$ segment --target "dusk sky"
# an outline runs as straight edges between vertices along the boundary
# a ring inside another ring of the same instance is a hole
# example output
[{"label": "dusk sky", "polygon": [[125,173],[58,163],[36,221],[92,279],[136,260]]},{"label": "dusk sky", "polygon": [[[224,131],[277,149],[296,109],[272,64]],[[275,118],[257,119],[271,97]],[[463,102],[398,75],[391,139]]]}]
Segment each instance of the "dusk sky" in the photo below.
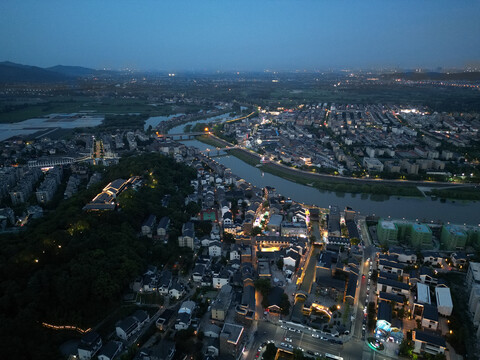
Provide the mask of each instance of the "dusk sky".
[{"label": "dusk sky", "polygon": [[405,68],[424,67],[459,67],[480,61],[480,1],[468,0],[397,0],[364,1],[320,0],[258,0],[254,1],[240,0],[165,1],[157,0],[126,1],[122,0],[57,0],[1,0],[0,5],[0,61],[10,61],[45,67],[60,64],[115,69],[129,67],[144,70],[275,70],[349,68],[396,66]]}]

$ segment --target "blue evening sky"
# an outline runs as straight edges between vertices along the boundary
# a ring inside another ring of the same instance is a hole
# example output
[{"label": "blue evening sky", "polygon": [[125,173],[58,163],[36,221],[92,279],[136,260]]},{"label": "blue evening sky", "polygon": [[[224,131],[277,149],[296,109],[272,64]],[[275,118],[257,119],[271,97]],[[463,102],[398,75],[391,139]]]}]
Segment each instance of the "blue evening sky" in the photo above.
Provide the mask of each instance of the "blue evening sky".
[{"label": "blue evening sky", "polygon": [[131,67],[144,70],[254,70],[273,69],[277,70],[347,68],[394,66],[410,68],[419,67],[460,67],[480,60],[480,0],[328,0],[200,0],[194,1],[164,0],[0,0],[0,61],[8,60],[36,66],[77,65],[98,68],[116,68]]}]

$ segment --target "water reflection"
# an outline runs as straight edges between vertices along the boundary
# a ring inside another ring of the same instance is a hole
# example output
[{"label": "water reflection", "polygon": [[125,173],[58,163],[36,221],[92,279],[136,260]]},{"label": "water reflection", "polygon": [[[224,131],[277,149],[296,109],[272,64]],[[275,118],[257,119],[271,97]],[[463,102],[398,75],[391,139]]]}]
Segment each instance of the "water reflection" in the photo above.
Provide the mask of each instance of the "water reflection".
[{"label": "water reflection", "polygon": [[[377,194],[360,194],[340,192],[336,193],[299,184],[278,177],[246,163],[233,156],[222,156],[215,159],[220,163],[231,169],[234,173],[258,187],[271,186],[275,187],[278,192],[297,201],[322,207],[327,207],[331,205],[337,205],[343,208],[348,206],[363,214],[376,214],[383,217],[415,219],[424,219],[428,221],[435,221],[440,220],[445,222],[464,223],[475,225],[479,225],[480,202],[470,202],[442,200],[438,202],[434,202],[427,198],[400,197]],[[194,146],[203,151],[213,147],[195,140],[182,142],[189,146]]]}]

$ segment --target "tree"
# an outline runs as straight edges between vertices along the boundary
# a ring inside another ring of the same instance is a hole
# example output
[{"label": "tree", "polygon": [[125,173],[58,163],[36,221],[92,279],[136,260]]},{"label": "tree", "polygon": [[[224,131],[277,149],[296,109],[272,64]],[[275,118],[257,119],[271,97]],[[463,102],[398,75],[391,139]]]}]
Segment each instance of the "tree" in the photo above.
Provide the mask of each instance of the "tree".
[{"label": "tree", "polygon": [[254,283],[255,287],[261,294],[263,298],[262,303],[262,305],[264,308],[268,307],[268,296],[270,293],[272,287],[271,283],[269,279],[257,279]]},{"label": "tree", "polygon": [[360,239],[359,239],[355,237],[351,238],[350,241],[351,245],[355,245],[354,246],[359,244],[360,243]]},{"label": "tree", "polygon": [[191,202],[188,203],[185,210],[191,216],[195,216],[200,212],[201,208],[201,206],[196,202],[191,201]]},{"label": "tree", "polygon": [[406,357],[411,358],[413,351],[413,346],[412,341],[405,339],[403,339],[403,340],[399,347],[399,355],[402,356]]},{"label": "tree", "polygon": [[253,227],[251,232],[251,236],[256,236],[261,234],[262,232],[262,231],[261,227],[255,226],[257,227]]},{"label": "tree", "polygon": [[302,350],[301,350],[297,348],[293,350],[294,360],[304,360],[305,358]]},{"label": "tree", "polygon": [[235,237],[232,233],[226,232],[224,232],[223,235],[223,241],[226,243],[234,243],[235,241]]},{"label": "tree", "polygon": [[277,348],[274,343],[271,343],[267,344],[265,352],[264,351],[262,359],[265,360],[274,360],[275,357],[277,352]]},{"label": "tree", "polygon": [[276,264],[278,269],[281,270],[283,269],[284,263],[283,258],[280,258],[277,262]]},{"label": "tree", "polygon": [[368,321],[367,323],[369,330],[373,330],[375,327],[376,321],[375,323],[376,314],[376,310],[375,303],[373,302],[369,302],[367,310],[368,312]]},{"label": "tree", "polygon": [[281,310],[281,314],[283,315],[287,315],[290,313],[290,309],[291,305],[287,294],[283,293],[282,296],[280,304]]}]

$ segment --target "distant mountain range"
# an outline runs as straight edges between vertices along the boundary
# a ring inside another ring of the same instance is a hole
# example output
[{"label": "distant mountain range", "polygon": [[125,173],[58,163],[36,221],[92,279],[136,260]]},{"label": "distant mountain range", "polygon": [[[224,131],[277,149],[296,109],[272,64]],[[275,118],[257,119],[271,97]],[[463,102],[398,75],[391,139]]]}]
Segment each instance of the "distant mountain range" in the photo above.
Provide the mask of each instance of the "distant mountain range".
[{"label": "distant mountain range", "polygon": [[7,62],[0,62],[0,83],[40,83],[63,82],[69,82],[81,77],[96,76],[109,73],[108,71],[98,70],[76,66],[67,66],[59,65],[47,68],[24,65],[6,61]]},{"label": "distant mountain range", "polygon": [[[66,82],[73,82],[79,78],[83,78],[96,76],[101,77],[113,77],[122,74],[116,71],[99,70],[78,66],[68,66],[60,65],[44,68],[26,65],[6,61],[0,63],[0,83],[43,83]],[[379,76],[385,79],[396,79],[398,78],[417,81],[428,80],[473,81],[480,81],[480,72],[419,72],[405,70],[393,73],[385,73]]]},{"label": "distant mountain range", "polygon": [[407,80],[419,81],[426,80],[434,80],[457,81],[476,81],[480,80],[480,72],[452,72],[448,73],[436,72],[396,72],[398,73],[386,74],[382,77],[389,78],[399,78]]}]

